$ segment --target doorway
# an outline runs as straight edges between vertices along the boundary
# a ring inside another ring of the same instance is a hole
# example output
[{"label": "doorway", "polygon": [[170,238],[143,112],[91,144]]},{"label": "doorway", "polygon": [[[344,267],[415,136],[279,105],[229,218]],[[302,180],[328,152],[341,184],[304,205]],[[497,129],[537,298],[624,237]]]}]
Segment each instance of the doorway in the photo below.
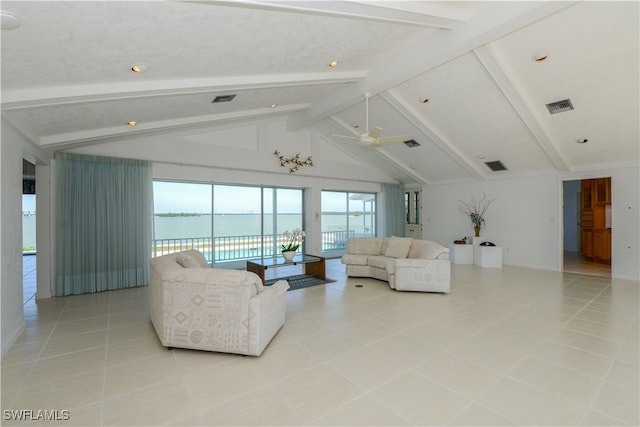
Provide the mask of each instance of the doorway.
[{"label": "doorway", "polygon": [[35,165],[27,160],[23,159],[23,178],[22,201],[22,242],[23,262],[23,305],[34,299],[37,292],[36,261],[36,212]]},{"label": "doorway", "polygon": [[566,181],[563,182],[563,223],[564,227],[563,246],[563,271],[573,273],[606,277],[611,277],[611,178],[602,178]]}]

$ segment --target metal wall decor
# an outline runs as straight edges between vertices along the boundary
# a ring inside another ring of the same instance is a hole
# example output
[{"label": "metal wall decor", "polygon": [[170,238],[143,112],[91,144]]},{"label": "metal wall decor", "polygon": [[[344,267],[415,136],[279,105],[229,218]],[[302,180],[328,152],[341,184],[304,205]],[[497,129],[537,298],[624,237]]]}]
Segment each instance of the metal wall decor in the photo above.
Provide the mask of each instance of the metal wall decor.
[{"label": "metal wall decor", "polygon": [[300,153],[298,153],[294,156],[286,157],[283,155],[276,149],[272,154],[279,159],[281,167],[289,168],[289,173],[295,173],[301,168],[299,167],[308,166],[314,167],[313,161],[311,156],[309,156],[305,159],[301,159]]}]

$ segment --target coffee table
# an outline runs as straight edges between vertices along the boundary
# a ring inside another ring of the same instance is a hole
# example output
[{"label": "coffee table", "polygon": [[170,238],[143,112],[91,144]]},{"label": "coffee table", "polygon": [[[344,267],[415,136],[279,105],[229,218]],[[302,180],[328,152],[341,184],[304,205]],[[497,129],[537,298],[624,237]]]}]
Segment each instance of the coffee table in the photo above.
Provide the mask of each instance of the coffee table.
[{"label": "coffee table", "polygon": [[326,280],[326,262],[324,257],[303,254],[295,256],[292,261],[287,261],[282,257],[248,260],[246,266],[247,271],[253,272],[259,276],[264,284],[265,282],[265,271],[270,268],[276,268],[297,265],[304,265],[304,274],[312,276],[322,280]]}]

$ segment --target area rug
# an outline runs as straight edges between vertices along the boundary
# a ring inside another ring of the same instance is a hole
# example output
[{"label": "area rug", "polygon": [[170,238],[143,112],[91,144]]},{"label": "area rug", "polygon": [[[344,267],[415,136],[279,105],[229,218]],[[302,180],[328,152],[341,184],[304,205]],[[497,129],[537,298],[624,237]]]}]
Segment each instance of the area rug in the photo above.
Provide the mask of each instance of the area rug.
[{"label": "area rug", "polygon": [[295,275],[297,276],[292,276],[280,278],[268,281],[265,284],[265,286],[269,286],[279,280],[287,280],[290,286],[289,291],[306,288],[314,286],[326,284],[335,282],[335,280],[328,279],[324,280],[316,278],[312,276],[306,275]]}]

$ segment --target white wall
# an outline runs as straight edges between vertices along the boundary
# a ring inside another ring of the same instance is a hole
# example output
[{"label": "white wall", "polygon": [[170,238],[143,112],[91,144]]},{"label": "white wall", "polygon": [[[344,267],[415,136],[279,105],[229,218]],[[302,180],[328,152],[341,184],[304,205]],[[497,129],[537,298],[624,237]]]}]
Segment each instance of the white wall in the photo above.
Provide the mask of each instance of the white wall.
[{"label": "white wall", "polygon": [[23,145],[24,139],[2,120],[0,152],[0,253],[1,331],[1,354],[3,358],[25,328],[23,311],[22,260],[22,189]]},{"label": "white wall", "polygon": [[[124,157],[148,160],[155,162],[210,167],[233,170],[240,173],[247,173],[258,171],[284,176],[287,183],[294,181],[291,176],[330,177],[352,181],[381,182],[396,183],[396,181],[378,170],[353,158],[324,141],[315,132],[307,130],[291,132],[286,129],[286,120],[282,118],[258,121],[253,124],[232,124],[188,131],[179,131],[158,135],[147,135],[75,149],[74,152],[117,157]],[[280,161],[272,154],[276,149],[289,158],[299,152],[302,158],[312,156],[315,167],[302,167],[296,174],[288,174],[288,168],[280,167]]]},{"label": "white wall", "polygon": [[[393,182],[392,179],[373,168],[347,156],[330,145],[316,140],[317,136],[309,131],[289,132],[283,119],[274,119],[249,125],[231,124],[222,128],[196,130],[186,135],[178,133],[138,137],[125,141],[113,142],[72,150],[79,153],[150,160],[154,163],[153,172],[154,178],[159,179],[219,183],[274,186],[305,189],[305,230],[307,234],[305,245],[307,253],[320,255],[321,251],[320,203],[322,190],[333,190],[359,192],[380,192],[380,182]],[[282,168],[278,159],[272,153],[277,149],[285,156],[292,156],[299,152],[302,158],[313,156],[315,167],[302,167],[298,172],[291,174],[287,168]]]},{"label": "white wall", "polygon": [[631,167],[621,169],[602,170],[572,174],[561,174],[545,176],[488,180],[481,182],[424,187],[424,237],[446,245],[457,238],[474,234],[470,220],[457,212],[459,201],[469,201],[472,196],[481,197],[484,191],[488,199],[496,199],[485,214],[486,225],[480,234],[503,248],[503,263],[509,265],[560,271],[562,267],[563,226],[562,221],[562,181],[612,176],[612,276],[618,278],[640,280],[639,258],[640,232],[639,197],[640,167]]}]

